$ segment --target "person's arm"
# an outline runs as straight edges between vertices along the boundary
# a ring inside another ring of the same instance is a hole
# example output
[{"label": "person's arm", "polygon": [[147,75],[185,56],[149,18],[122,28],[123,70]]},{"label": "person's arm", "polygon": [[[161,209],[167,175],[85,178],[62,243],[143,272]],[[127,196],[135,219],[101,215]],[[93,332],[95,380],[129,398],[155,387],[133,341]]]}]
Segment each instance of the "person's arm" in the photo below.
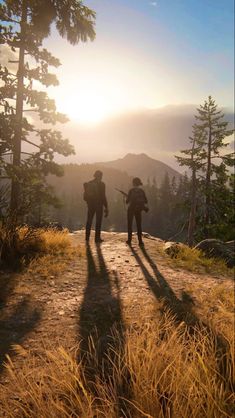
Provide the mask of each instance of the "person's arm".
[{"label": "person's arm", "polygon": [[145,203],[146,205],[148,202],[145,192],[143,190]]},{"label": "person's arm", "polygon": [[108,216],[108,205],[106,195],[105,185],[103,182],[102,187],[103,201],[103,205],[105,209],[105,216]]},{"label": "person's arm", "polygon": [[129,204],[131,200],[131,189],[128,193],[126,200],[126,203]]}]

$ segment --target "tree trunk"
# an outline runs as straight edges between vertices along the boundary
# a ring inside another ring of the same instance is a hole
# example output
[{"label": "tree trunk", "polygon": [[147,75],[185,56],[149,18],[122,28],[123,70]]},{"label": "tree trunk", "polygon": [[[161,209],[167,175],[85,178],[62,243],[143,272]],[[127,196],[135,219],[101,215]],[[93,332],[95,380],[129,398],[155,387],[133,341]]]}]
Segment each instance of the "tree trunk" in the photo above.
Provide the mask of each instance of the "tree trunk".
[{"label": "tree trunk", "polygon": [[192,146],[191,162],[192,164],[192,179],[191,200],[191,205],[189,218],[188,231],[188,236],[187,238],[188,244],[191,248],[192,247],[194,243],[194,233],[195,227],[196,207],[196,170],[194,158],[195,141],[195,137]]},{"label": "tree trunk", "polygon": [[191,205],[189,218],[188,231],[188,239],[187,237],[188,244],[191,248],[193,246],[194,242],[194,233],[195,227],[196,207],[196,174],[195,169],[193,169],[192,178],[192,182],[191,201]]},{"label": "tree trunk", "polygon": [[205,237],[208,238],[209,234],[209,227],[211,219],[211,147],[212,141],[211,126],[211,122],[209,119],[209,123],[208,144],[207,164],[206,181],[206,198],[205,219]]},{"label": "tree trunk", "polygon": [[23,108],[24,84],[24,67],[25,45],[25,26],[27,22],[27,8],[26,1],[24,0],[22,5],[21,28],[20,37],[19,60],[17,76],[18,81],[17,85],[16,108],[16,122],[14,138],[13,153],[13,166],[15,175],[12,181],[11,190],[11,197],[10,206],[11,214],[18,218],[19,214],[20,198],[20,177],[21,152],[22,130]]}]

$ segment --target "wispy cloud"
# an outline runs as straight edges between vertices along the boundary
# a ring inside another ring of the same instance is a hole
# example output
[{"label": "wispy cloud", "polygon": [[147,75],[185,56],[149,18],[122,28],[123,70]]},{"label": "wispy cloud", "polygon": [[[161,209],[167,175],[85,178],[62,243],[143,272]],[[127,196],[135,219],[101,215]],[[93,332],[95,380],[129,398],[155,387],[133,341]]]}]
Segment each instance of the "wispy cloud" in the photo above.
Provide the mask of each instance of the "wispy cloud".
[{"label": "wispy cloud", "polygon": [[153,1],[149,2],[150,5],[154,7],[158,6],[157,5],[157,2],[156,1]]}]

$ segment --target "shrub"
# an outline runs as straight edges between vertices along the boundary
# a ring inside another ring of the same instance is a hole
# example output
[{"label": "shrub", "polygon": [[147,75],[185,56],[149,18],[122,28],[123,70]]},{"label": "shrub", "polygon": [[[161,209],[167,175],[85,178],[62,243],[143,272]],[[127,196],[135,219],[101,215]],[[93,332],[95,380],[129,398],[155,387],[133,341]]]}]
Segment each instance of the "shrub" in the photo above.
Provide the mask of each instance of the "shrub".
[{"label": "shrub", "polygon": [[0,227],[0,265],[16,267],[24,261],[28,261],[39,254],[48,254],[63,253],[71,244],[66,230],[62,231],[58,231],[53,229],[37,229],[26,226],[18,226],[8,223],[7,225]]},{"label": "shrub", "polygon": [[174,258],[169,258],[169,261],[173,266],[187,269],[194,272],[205,273],[212,273],[225,275],[229,277],[234,277],[234,268],[228,268],[225,261],[213,258],[209,258],[205,257],[201,251],[195,248],[191,248],[183,244],[178,250]]}]

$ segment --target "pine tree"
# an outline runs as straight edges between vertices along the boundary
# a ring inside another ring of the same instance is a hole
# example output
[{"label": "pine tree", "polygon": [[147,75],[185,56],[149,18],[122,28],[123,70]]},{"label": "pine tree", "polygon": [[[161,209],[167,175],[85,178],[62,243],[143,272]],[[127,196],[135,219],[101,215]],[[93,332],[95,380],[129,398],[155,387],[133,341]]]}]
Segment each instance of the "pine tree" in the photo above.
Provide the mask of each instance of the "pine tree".
[{"label": "pine tree", "polygon": [[172,193],[170,181],[168,172],[166,172],[162,182],[159,189],[159,215],[158,215],[160,226],[161,237],[164,239],[168,239],[171,234],[172,234],[171,223],[172,201]]},{"label": "pine tree", "polygon": [[201,239],[214,234],[218,220],[219,208],[221,204],[220,195],[222,194],[226,195],[228,190],[228,184],[229,174],[228,167],[234,165],[234,153],[224,154],[223,150],[229,144],[224,141],[226,137],[232,135],[233,130],[228,129],[228,122],[224,121],[224,115],[215,103],[210,95],[207,101],[197,109],[198,115],[195,116],[196,122],[193,126],[193,134],[190,139],[191,143],[190,149],[182,151],[185,156],[178,156],[176,157],[181,165],[189,167],[192,173],[191,188],[191,208],[188,237],[189,244],[193,244],[193,237],[196,213],[197,190],[200,190],[200,194],[203,198],[200,203],[201,204],[200,211],[202,211],[202,216],[200,216],[200,223],[202,227]]},{"label": "pine tree", "polygon": [[[49,35],[52,22],[54,22],[60,35],[66,38],[73,45],[80,41],[85,42],[89,39],[93,40],[95,35],[94,28],[95,13],[86,7],[78,0],[5,0],[0,3],[0,43],[8,46],[16,54],[16,60],[10,62],[17,67],[11,72],[9,68],[0,66],[0,77],[1,81],[0,94],[0,104],[1,108],[0,119],[1,138],[0,145],[0,162],[2,169],[1,177],[8,177],[11,181],[11,197],[10,201],[11,213],[22,212],[22,198],[25,185],[30,189],[30,185],[38,184],[45,184],[45,176],[50,173],[62,176],[62,169],[54,162],[54,154],[57,153],[66,156],[74,152],[73,148],[66,139],[64,139],[59,131],[54,129],[37,127],[30,123],[25,114],[34,115],[34,120],[38,120],[43,123],[55,125],[57,122],[64,123],[68,120],[65,116],[57,112],[54,101],[49,99],[45,90],[49,86],[58,84],[57,77],[49,72],[49,66],[59,67],[60,63],[52,54],[43,47],[43,40]],[[30,153],[22,152],[22,143],[27,143],[37,151]],[[44,91],[38,91],[34,86],[39,83],[44,86]],[[12,164],[8,159],[9,154],[12,159]]]},{"label": "pine tree", "polygon": [[[224,157],[222,151],[228,144],[223,141],[228,136],[232,135],[233,131],[228,129],[228,122],[223,120],[224,115],[215,103],[215,102],[210,95],[207,101],[197,109],[199,114],[196,117],[197,122],[194,127],[197,131],[198,138],[197,143],[200,147],[200,156],[202,164],[202,169],[205,176],[204,179],[205,208],[204,223],[205,227],[204,229],[206,238],[209,235],[211,228],[213,214],[212,201],[212,197],[216,192],[216,182],[213,182],[213,176],[216,178],[222,169],[224,176],[224,185],[226,188],[226,181],[228,180],[227,165],[231,165],[232,157],[232,152]],[[224,164],[218,164],[218,160],[222,160]]]},{"label": "pine tree", "polygon": [[195,124],[193,125],[192,132],[192,136],[188,137],[192,146],[187,150],[182,150],[181,152],[185,156],[176,156],[178,161],[181,166],[185,166],[189,168],[191,172],[191,177],[190,204],[190,208],[188,224],[187,241],[189,246],[192,246],[194,242],[194,237],[196,217],[197,195],[198,182],[197,179],[197,174],[202,167],[202,163],[200,155],[201,147],[200,143],[204,142],[200,136],[205,135],[204,132],[199,132]]}]

